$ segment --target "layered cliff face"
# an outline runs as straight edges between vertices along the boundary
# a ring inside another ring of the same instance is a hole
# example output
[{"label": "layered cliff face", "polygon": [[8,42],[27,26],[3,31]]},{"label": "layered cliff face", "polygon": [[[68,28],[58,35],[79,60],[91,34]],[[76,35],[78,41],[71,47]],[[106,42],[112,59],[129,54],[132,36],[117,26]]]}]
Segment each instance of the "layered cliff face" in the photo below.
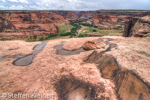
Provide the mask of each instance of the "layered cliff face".
[{"label": "layered cliff face", "polygon": [[4,12],[0,14],[0,30],[4,32],[1,32],[0,35],[3,38],[8,38],[10,39],[16,37],[29,37],[34,35],[51,34],[57,34],[59,31],[59,27],[54,23],[70,23],[67,21],[61,16],[51,12],[50,13],[40,12]]},{"label": "layered cliff face", "polygon": [[93,19],[92,24],[99,27],[99,28],[104,29],[109,29],[120,28],[120,27],[124,28],[124,22],[128,21],[129,20],[133,17],[138,17],[145,16],[150,14],[150,11],[136,11],[132,10],[134,11],[130,10],[115,10],[117,11],[113,10],[101,10],[97,11],[98,14],[93,16]]},{"label": "layered cliff face", "polygon": [[80,13],[79,11],[78,17],[81,19],[91,19],[96,13],[96,11],[81,11]]},{"label": "layered cliff face", "polygon": [[[59,32],[59,29],[57,25],[55,24],[59,23],[64,24],[68,24],[72,21],[78,21],[80,18],[82,21],[86,21],[86,23],[91,24],[94,26],[98,26],[101,29],[113,29],[124,28],[124,21],[126,25],[125,28],[125,34],[127,34],[123,36],[131,36],[131,34],[130,35],[128,34],[130,29],[133,29],[128,26],[133,26],[133,24],[135,24],[134,18],[131,20],[130,19],[134,16],[141,16],[149,14],[150,12],[146,11],[139,11],[135,12],[129,11],[104,11],[98,12],[100,11],[95,12],[97,11],[10,11],[6,12],[1,12],[0,15],[0,39],[11,39],[15,37],[29,37],[34,35],[51,34],[55,34]],[[142,26],[146,28],[139,28],[142,30],[138,30],[138,33],[134,33],[136,32],[134,30],[130,30],[134,32],[130,32],[133,34],[142,34],[141,37],[147,35],[142,35],[149,33],[149,30],[145,24]],[[140,23],[148,23],[144,21],[146,20],[141,19],[141,22],[140,19],[138,24],[137,22],[136,27]],[[129,22],[127,22],[125,21],[130,20]],[[148,29],[148,30],[144,30],[147,29]]]},{"label": "layered cliff face", "polygon": [[49,18],[55,23],[69,24],[71,22],[69,20],[65,19],[66,18],[61,15],[57,14],[53,12],[41,12],[42,14],[43,15],[47,17],[48,18]]},{"label": "layered cliff face", "polygon": [[145,16],[150,14],[150,11],[147,10],[147,11],[142,10],[144,11],[140,10],[98,10],[97,13],[102,14],[106,14],[104,15],[108,14],[115,15],[113,14],[121,16],[119,15],[127,15],[132,17],[139,16]]},{"label": "layered cliff face", "polygon": [[130,36],[139,37],[150,37],[150,16],[144,16],[146,17],[137,18],[133,18],[125,23],[124,33],[123,36],[126,37],[132,37]]},{"label": "layered cliff face", "polygon": [[3,30],[4,26],[4,20],[1,16],[0,18],[0,32]]},{"label": "layered cliff face", "polygon": [[118,21],[118,17],[115,15],[95,15],[93,18],[93,24],[96,24],[100,22],[101,21],[106,21],[113,22],[117,22]]},{"label": "layered cliff face", "polygon": [[77,12],[75,11],[53,11],[53,12],[58,14],[64,17],[66,20],[71,21],[77,21],[78,19]]},{"label": "layered cliff face", "polygon": [[95,26],[97,26],[101,29],[114,29],[123,28],[124,26],[124,22],[132,17],[128,16],[124,16],[114,15],[108,15],[98,14],[93,16],[92,24]]}]

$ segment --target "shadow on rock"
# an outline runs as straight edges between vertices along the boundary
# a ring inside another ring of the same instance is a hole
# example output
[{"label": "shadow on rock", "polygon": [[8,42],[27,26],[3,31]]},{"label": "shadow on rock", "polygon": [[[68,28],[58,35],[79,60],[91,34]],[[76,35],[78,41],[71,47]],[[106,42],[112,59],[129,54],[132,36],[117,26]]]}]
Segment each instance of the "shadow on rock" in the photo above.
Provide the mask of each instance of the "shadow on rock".
[{"label": "shadow on rock", "polygon": [[102,53],[104,52],[98,53],[95,51],[84,61],[87,63],[94,63],[96,64],[98,69],[99,69],[101,73],[103,78],[110,79],[114,81],[115,85],[116,92],[119,100],[150,100],[150,89],[148,85],[135,73],[134,72],[124,68],[119,67],[119,66],[115,58],[111,55],[107,55]]},{"label": "shadow on rock", "polygon": [[73,78],[69,78],[65,76],[61,76],[63,77],[56,83],[55,88],[56,86],[56,91],[58,95],[59,99],[57,100],[103,100],[100,98],[104,98],[105,99],[105,97],[103,97],[103,96],[99,98],[98,95],[100,93],[104,93],[105,91],[104,92],[104,88],[103,84],[99,84],[99,86],[94,86],[89,83],[87,83],[77,80]]}]

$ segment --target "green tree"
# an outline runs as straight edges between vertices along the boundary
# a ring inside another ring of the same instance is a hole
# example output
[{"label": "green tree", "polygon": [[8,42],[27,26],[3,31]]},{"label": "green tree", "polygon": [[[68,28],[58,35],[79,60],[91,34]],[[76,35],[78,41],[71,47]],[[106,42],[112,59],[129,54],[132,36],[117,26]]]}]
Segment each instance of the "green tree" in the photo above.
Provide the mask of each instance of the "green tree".
[{"label": "green tree", "polygon": [[85,36],[81,33],[77,36],[79,37],[83,37]]},{"label": "green tree", "polygon": [[37,39],[37,35],[34,35],[33,38],[36,39]]},{"label": "green tree", "polygon": [[44,37],[43,36],[38,40],[43,41],[44,39]]}]

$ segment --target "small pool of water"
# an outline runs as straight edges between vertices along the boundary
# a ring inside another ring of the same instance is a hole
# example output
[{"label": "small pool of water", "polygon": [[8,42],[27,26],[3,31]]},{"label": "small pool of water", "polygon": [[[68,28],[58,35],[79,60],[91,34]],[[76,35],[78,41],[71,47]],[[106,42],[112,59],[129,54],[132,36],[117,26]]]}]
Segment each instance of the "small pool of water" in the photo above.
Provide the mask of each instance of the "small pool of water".
[{"label": "small pool of water", "polygon": [[32,63],[32,61],[34,58],[34,56],[38,54],[40,50],[41,50],[46,46],[47,42],[43,42],[42,44],[39,44],[32,49],[36,51],[33,53],[33,54],[25,56],[21,55],[17,55],[13,57],[15,58],[19,58],[13,62],[14,65],[19,66],[26,66]]},{"label": "small pool of water", "polygon": [[25,56],[22,55],[20,54],[16,55],[14,55],[13,58],[17,59]]},{"label": "small pool of water", "polygon": [[14,65],[19,66],[26,66],[30,64],[31,64],[32,61],[35,55],[36,55],[40,52],[38,51],[36,51],[36,52],[30,55],[25,56],[21,58],[20,58],[13,62]]},{"label": "small pool of water", "polygon": [[32,49],[34,50],[41,50],[46,46],[47,42],[43,42],[42,44],[39,44]]},{"label": "small pool of water", "polygon": [[63,49],[61,49],[57,50],[57,54],[60,55],[73,55],[81,53],[79,52],[84,52],[86,51],[82,48],[72,51],[67,50]]},{"label": "small pool of water", "polygon": [[54,49],[61,49],[63,46],[63,44],[58,45],[54,46]]},{"label": "small pool of water", "polygon": [[96,41],[103,42],[103,38],[101,38]]},{"label": "small pool of water", "polygon": [[7,56],[2,56],[4,57],[0,57],[0,61],[1,61],[7,58]]},{"label": "small pool of water", "polygon": [[60,55],[72,55],[79,54],[80,52],[84,52],[86,51],[82,48],[75,50],[73,50],[69,51],[71,50],[66,50],[62,48],[64,44],[62,44],[54,46],[54,49],[57,49],[57,54]]}]

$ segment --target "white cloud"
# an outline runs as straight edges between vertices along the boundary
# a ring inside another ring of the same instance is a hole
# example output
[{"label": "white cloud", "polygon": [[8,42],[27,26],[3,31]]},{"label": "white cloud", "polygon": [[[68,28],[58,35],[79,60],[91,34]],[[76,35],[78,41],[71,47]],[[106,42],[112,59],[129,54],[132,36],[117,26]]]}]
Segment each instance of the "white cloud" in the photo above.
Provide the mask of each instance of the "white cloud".
[{"label": "white cloud", "polygon": [[7,10],[9,8],[1,5],[0,4],[0,9],[3,10]]},{"label": "white cloud", "polygon": [[11,2],[15,2],[26,3],[30,3],[26,0],[8,0]]},{"label": "white cloud", "polygon": [[18,0],[8,0],[11,2],[18,2]]},{"label": "white cloud", "polygon": [[9,7],[9,9],[14,10],[22,10],[24,7],[21,5],[17,5],[19,6],[11,5],[13,6]]},{"label": "white cloud", "polygon": [[[0,0],[0,5],[8,8],[9,11],[9,8],[14,9],[20,7],[20,11],[21,9],[34,10],[66,10],[91,10],[108,9],[141,9],[150,10],[150,0],[120,0],[122,1],[114,0]],[[0,8],[1,10],[2,8],[2,7]],[[11,2],[8,2],[9,1]]]},{"label": "white cloud", "polygon": [[0,10],[7,10],[9,8],[1,5],[0,5]]},{"label": "white cloud", "polygon": [[6,2],[5,0],[1,0],[1,1]]},{"label": "white cloud", "polygon": [[26,0],[18,0],[19,2],[24,3],[30,3]]},{"label": "white cloud", "polygon": [[[35,9],[40,8],[38,9],[43,9],[58,10],[88,10],[89,8],[89,4],[90,6],[92,9],[92,10],[96,10],[98,8],[95,8],[95,5],[97,4],[93,3],[90,3],[85,1],[75,0],[62,0],[64,1],[60,0],[52,0],[54,1],[46,0],[41,0],[43,1],[38,1],[36,2],[37,6],[36,7],[34,6]],[[96,6],[96,7],[100,7],[98,6]],[[94,7],[91,7],[92,6]]]},{"label": "white cloud", "polygon": [[6,8],[4,6],[0,5],[0,8]]}]

